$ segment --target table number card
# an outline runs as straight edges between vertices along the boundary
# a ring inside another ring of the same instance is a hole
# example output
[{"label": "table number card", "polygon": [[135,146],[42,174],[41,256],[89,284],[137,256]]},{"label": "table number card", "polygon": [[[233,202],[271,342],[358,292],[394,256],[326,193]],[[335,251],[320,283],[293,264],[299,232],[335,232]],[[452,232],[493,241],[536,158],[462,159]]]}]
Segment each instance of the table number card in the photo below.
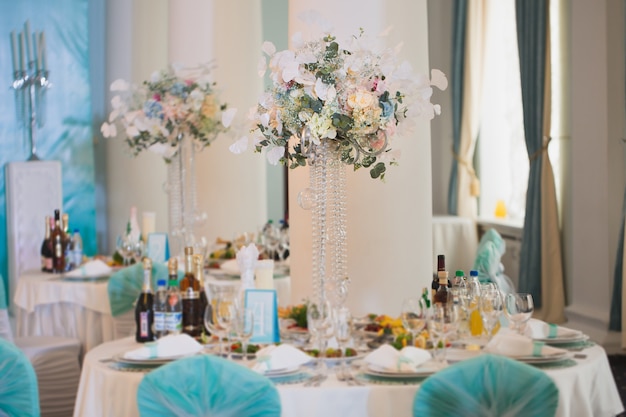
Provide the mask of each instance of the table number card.
[{"label": "table number card", "polygon": [[271,343],[276,343],[280,342],[277,303],[277,295],[275,290],[246,289],[245,294],[245,306],[253,309],[254,323],[253,335],[250,342],[258,344]]},{"label": "table number card", "polygon": [[155,263],[163,263],[167,262],[170,256],[169,249],[168,237],[166,233],[149,233],[147,241],[147,256]]}]

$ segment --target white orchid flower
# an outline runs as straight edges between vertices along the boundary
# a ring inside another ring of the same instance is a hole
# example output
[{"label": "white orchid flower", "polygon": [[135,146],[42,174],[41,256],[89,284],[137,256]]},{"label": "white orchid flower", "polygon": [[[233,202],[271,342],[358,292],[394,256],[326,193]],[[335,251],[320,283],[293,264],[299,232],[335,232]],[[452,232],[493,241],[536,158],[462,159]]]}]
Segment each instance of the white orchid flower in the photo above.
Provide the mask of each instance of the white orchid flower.
[{"label": "white orchid flower", "polygon": [[230,145],[229,148],[230,151],[235,154],[240,154],[246,151],[248,147],[249,141],[248,136],[244,136],[239,139]]},{"label": "white orchid flower", "polygon": [[237,111],[237,109],[233,108],[229,108],[222,113],[222,123],[227,129],[231,125],[235,115]]},{"label": "white orchid flower", "polygon": [[435,86],[441,90],[446,90],[448,86],[448,81],[444,73],[441,71],[437,69],[432,69],[431,72],[431,82],[430,80],[431,85]]},{"label": "white orchid flower", "polygon": [[135,137],[140,135],[140,133],[138,129],[133,125],[129,125],[126,129],[125,132],[128,137]]},{"label": "white orchid flower", "polygon": [[276,53],[276,49],[275,45],[272,42],[266,41],[262,44],[262,51],[267,55],[271,57],[272,56]]},{"label": "white orchid flower", "polygon": [[129,90],[130,86],[130,84],[126,81],[122,79],[117,79],[112,83],[110,87],[110,91],[125,91]]},{"label": "white orchid flower", "polygon": [[115,124],[111,124],[104,122],[101,127],[101,132],[105,138],[114,137],[117,135],[117,130]]},{"label": "white orchid flower", "polygon": [[268,162],[272,165],[278,165],[280,158],[284,156],[285,148],[284,146],[275,146],[275,147],[268,151],[266,157],[267,155]]},{"label": "white orchid flower", "polygon": [[267,70],[267,63],[266,58],[262,57],[260,57],[258,62],[257,65],[257,70],[259,77],[264,77],[265,74]]},{"label": "white orchid flower", "polygon": [[165,159],[169,159],[173,157],[176,152],[177,148],[169,144],[159,143],[155,143],[148,148],[148,150],[159,155]]}]

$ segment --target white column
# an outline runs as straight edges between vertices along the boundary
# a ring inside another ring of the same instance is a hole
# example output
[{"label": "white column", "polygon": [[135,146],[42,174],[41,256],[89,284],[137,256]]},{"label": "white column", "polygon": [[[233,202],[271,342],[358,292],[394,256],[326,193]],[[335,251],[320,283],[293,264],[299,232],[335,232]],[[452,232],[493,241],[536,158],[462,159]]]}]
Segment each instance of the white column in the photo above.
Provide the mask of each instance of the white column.
[{"label": "white column", "polygon": [[[403,150],[399,167],[391,167],[387,170],[385,183],[370,178],[368,170],[363,169],[353,173],[348,167],[348,264],[351,286],[347,304],[355,314],[376,313],[399,314],[401,300],[410,295],[420,295],[422,287],[429,287],[432,276],[432,210],[430,128],[428,121],[418,121],[415,129],[411,136],[393,138],[392,148]],[[317,0],[314,7],[335,27],[334,35],[340,38],[358,33],[360,27],[364,28],[367,34],[374,36],[392,24],[394,29],[389,38],[389,47],[403,42],[402,57],[409,60],[416,71],[429,74],[426,0],[404,0],[391,3],[381,0],[347,1]],[[311,213],[300,208],[297,203],[297,194],[308,185],[308,168],[289,171],[289,191],[291,243],[292,301],[297,302],[311,295]],[[298,17],[300,13],[311,8],[312,2],[304,0],[291,0],[289,4],[289,28],[290,36],[299,31],[308,32]]]},{"label": "white column", "polygon": [[[261,9],[259,0],[238,0],[223,2],[204,0],[171,0],[169,10],[169,62],[192,66],[200,63],[214,61],[217,67],[213,74],[222,100],[238,110],[237,120],[243,122],[249,108],[253,106],[262,90],[262,81],[257,75],[256,66],[261,53]],[[209,220],[198,230],[197,235],[206,237],[211,245],[219,237],[229,239],[238,232],[253,232],[267,220],[265,174],[265,160],[251,152],[236,156],[227,149],[238,134],[245,133],[245,127],[241,126],[222,136],[197,156],[196,163],[198,209],[207,213]]]}]

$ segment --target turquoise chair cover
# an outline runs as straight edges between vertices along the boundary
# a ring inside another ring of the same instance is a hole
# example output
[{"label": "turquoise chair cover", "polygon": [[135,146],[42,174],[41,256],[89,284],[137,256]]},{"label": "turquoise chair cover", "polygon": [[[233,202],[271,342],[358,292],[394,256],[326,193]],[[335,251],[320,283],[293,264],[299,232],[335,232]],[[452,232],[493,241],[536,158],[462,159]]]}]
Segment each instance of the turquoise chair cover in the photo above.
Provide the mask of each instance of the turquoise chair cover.
[{"label": "turquoise chair cover", "polygon": [[0,338],[0,416],[40,417],[39,395],[36,375],[32,365],[28,359],[20,349],[12,343],[4,339]]},{"label": "turquoise chair cover", "polygon": [[478,249],[473,269],[477,270],[478,274],[478,278],[481,283],[492,282],[496,284],[502,293],[512,293],[516,292],[514,284],[509,277],[504,274],[504,270],[501,262],[501,258],[503,253],[502,248],[498,248],[498,243],[493,241],[487,241]]},{"label": "turquoise chair cover", "polygon": [[550,377],[543,371],[502,356],[484,354],[472,359],[460,362],[441,371],[426,379],[416,394],[413,406],[413,417],[529,417],[554,417],[558,404],[558,389]]},{"label": "turquoise chair cover", "polygon": [[[109,300],[112,316],[116,317],[133,309],[134,304],[142,290],[143,284],[143,268],[141,262],[137,264],[121,269],[110,276],[107,289],[108,290]],[[153,292],[156,288],[156,284],[159,279],[168,280],[168,270],[166,265],[162,264],[153,264],[152,269],[152,286]]]},{"label": "turquoise chair cover", "polygon": [[199,355],[170,363],[146,375],[139,385],[137,399],[140,415],[152,417],[166,416],[213,417],[279,417],[281,413],[281,405],[278,391],[270,380],[240,365],[215,356]]},{"label": "turquoise chair cover", "polygon": [[494,244],[496,249],[499,253],[500,257],[505,254],[506,248],[506,244],[504,240],[497,230],[493,228],[490,228],[484,233],[480,240],[478,247],[477,252],[483,247],[485,243],[490,242]]}]

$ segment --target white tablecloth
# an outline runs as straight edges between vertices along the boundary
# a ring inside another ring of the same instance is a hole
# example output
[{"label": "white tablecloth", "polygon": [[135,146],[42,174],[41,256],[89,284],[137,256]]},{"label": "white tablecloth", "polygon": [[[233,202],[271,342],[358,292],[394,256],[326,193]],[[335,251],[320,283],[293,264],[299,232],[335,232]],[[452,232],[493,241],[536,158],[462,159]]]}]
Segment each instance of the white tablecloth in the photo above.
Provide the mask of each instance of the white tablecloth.
[{"label": "white tablecloth", "polygon": [[[84,353],[104,342],[127,336],[133,331],[134,325],[132,314],[126,314],[114,319],[111,314],[107,289],[107,281],[64,281],[61,276],[37,271],[31,271],[20,276],[14,298],[16,321],[16,331],[18,336],[30,336],[39,335],[73,337],[81,340]],[[289,305],[291,298],[291,285],[290,276],[274,279],[280,305]],[[238,283],[238,280],[222,280],[218,282],[226,285]],[[207,276],[207,282],[217,281],[213,276]]]},{"label": "white tablecloth", "polygon": [[114,340],[114,323],[109,304],[106,281],[62,281],[61,276],[36,271],[23,274],[19,279],[14,298],[16,321],[16,331],[18,336],[34,336],[38,335],[71,337],[79,339],[82,343],[84,353],[103,342]]},{"label": "white tablecloth", "polygon": [[452,216],[433,216],[432,220],[433,242],[433,271],[436,271],[437,265],[437,255],[442,254],[446,256],[446,267],[452,277],[456,270],[464,270],[465,274],[469,276],[469,271],[473,266],[476,254],[478,244],[477,229],[475,221],[467,218]]},{"label": "white tablecloth", "polygon": [[[384,416],[403,417],[412,417],[413,398],[419,387],[415,385],[384,385],[348,386],[332,376],[318,388],[306,388],[301,385],[282,385],[278,387],[285,417],[380,417]],[[101,345],[89,352],[84,362],[74,416],[104,417],[139,416],[136,400],[137,389],[144,374],[137,372],[125,372],[112,369],[102,360],[137,347],[132,337]],[[605,351],[599,345],[584,351],[586,359],[577,359],[578,366],[545,371],[555,381],[559,389],[559,404],[556,417],[613,417],[624,410],[613,379]]]}]

